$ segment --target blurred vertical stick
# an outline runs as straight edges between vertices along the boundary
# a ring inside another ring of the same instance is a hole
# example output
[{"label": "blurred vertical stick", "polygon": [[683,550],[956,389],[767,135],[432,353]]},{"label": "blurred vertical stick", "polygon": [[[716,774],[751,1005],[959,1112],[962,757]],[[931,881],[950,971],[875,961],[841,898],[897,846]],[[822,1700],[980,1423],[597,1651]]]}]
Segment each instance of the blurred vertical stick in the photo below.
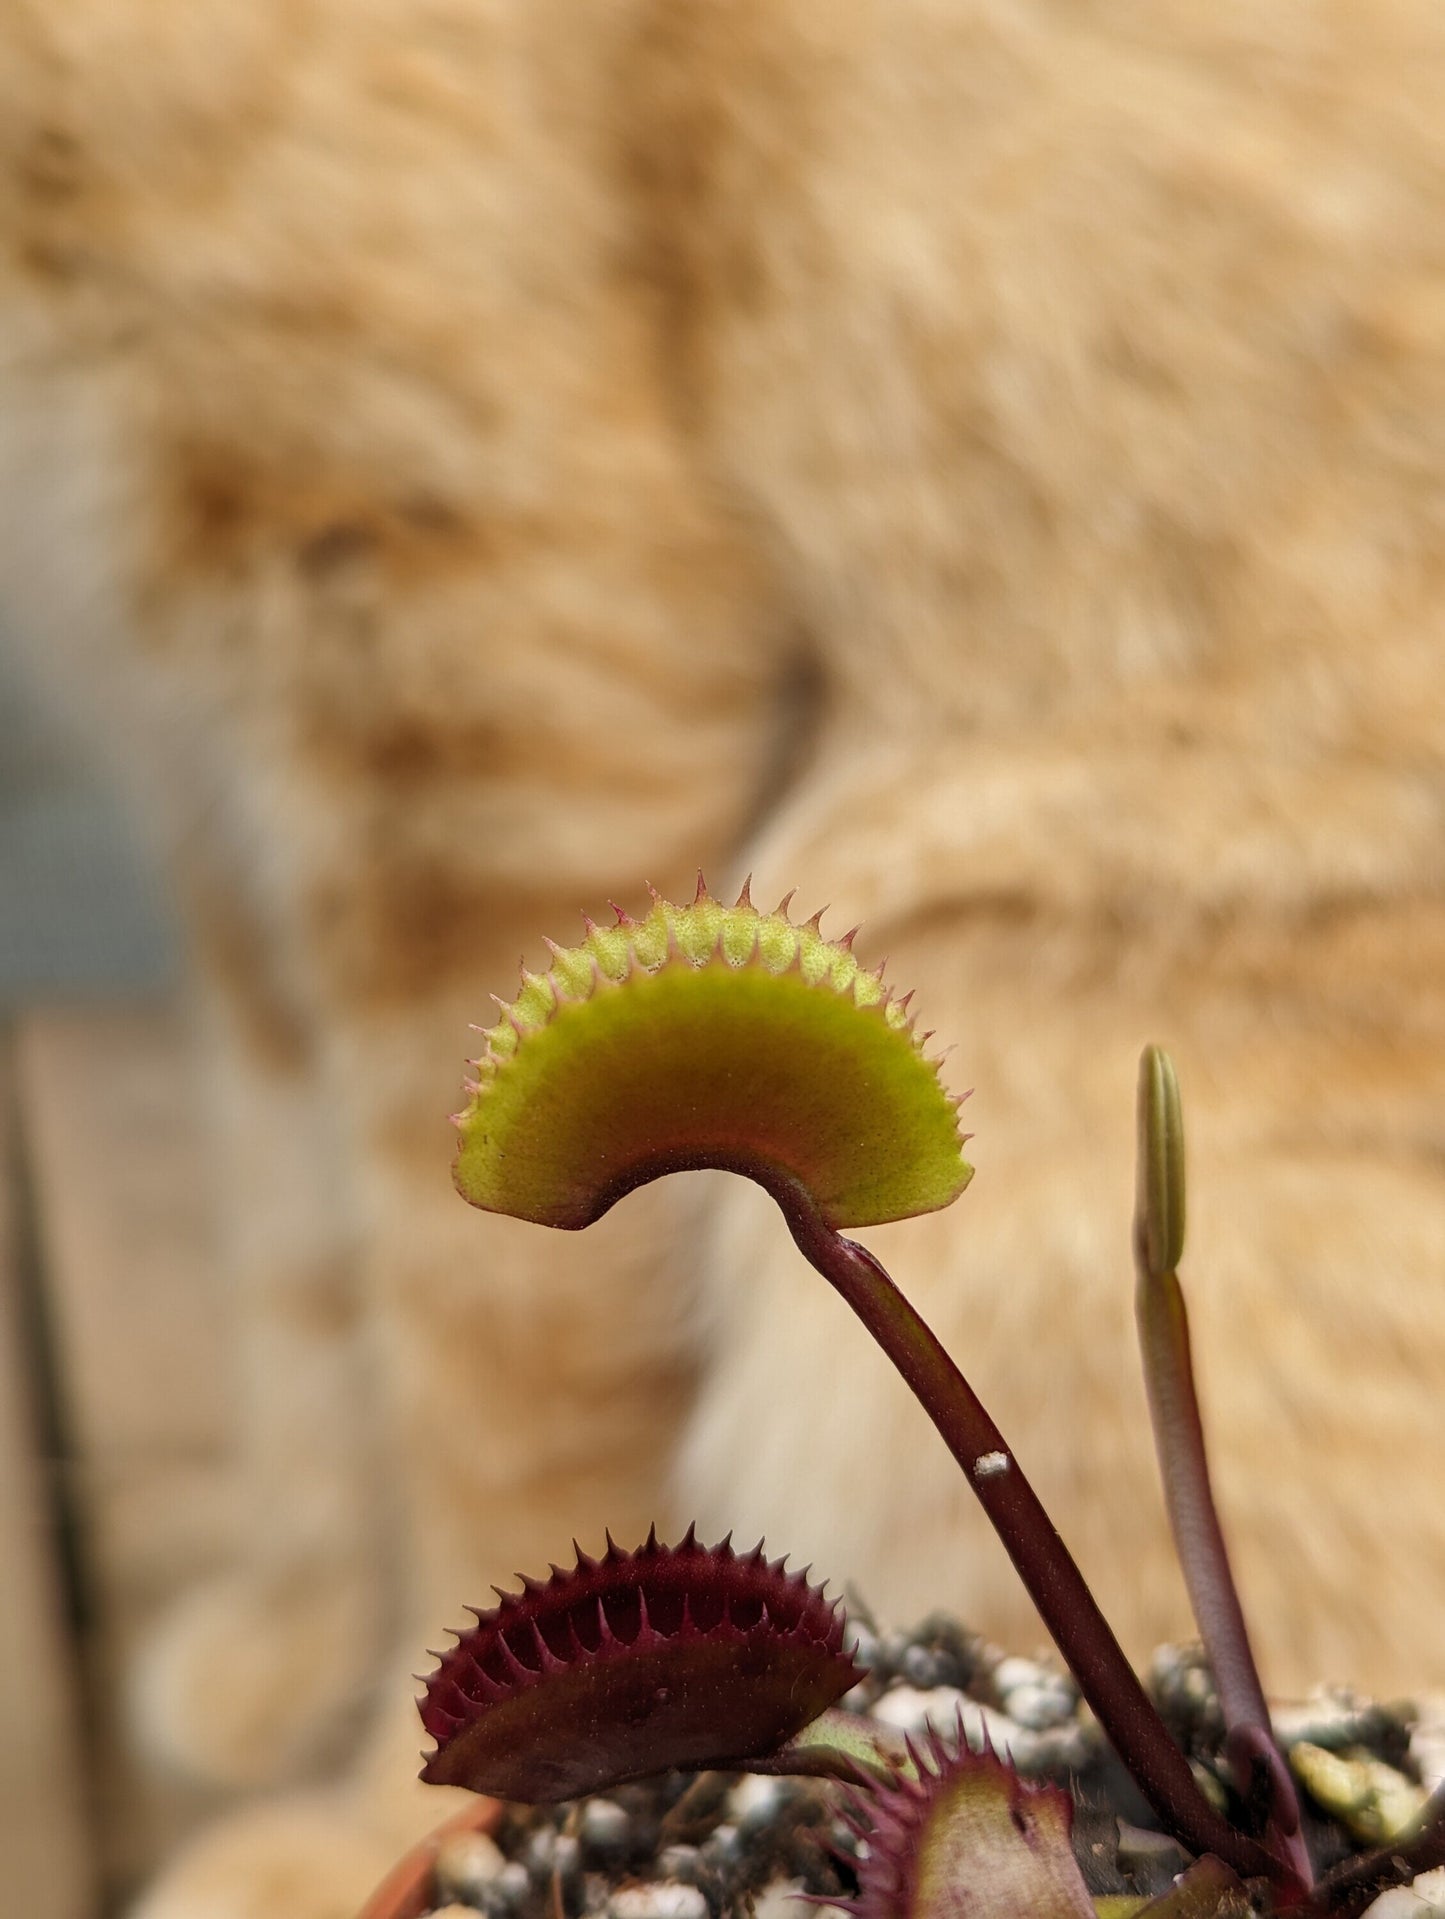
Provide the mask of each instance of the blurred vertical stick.
[{"label": "blurred vertical stick", "polygon": [[0,1030],[0,1880],[6,1909],[33,1919],[85,1919],[94,1909],[95,1879],[87,1819],[87,1782],[79,1738],[75,1648],[67,1623],[52,1490],[40,1451],[36,1369],[41,1363],[20,1283],[13,1062],[8,1035]]},{"label": "blurred vertical stick", "polygon": [[230,1508],[226,1342],[198,1120],[192,1037],[186,1022],[166,1007],[33,1009],[17,1025],[13,1070],[61,1419],[85,1602],[84,1667],[90,1711],[84,1732],[94,1784],[93,1815],[98,1876],[111,1899],[134,1889],[204,1812],[206,1795],[162,1773],[140,1749],[125,1704],[127,1679],[145,1635],[177,1593],[224,1556]]}]

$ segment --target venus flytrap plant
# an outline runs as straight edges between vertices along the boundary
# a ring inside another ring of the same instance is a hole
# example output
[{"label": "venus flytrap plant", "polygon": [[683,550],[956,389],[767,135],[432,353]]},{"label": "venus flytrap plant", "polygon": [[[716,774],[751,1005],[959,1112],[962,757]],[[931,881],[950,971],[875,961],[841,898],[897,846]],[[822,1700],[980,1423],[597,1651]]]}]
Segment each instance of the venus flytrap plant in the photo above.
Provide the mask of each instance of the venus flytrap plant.
[{"label": "venus flytrap plant", "polygon": [[636,1553],[622,1553],[611,1540],[600,1560],[577,1551],[576,1566],[541,1583],[525,1579],[521,1595],[506,1595],[466,1633],[430,1680],[423,1718],[441,1743],[423,1773],[430,1782],[469,1785],[480,1776],[491,1793],[532,1803],[572,1798],[666,1768],[737,1765],[768,1757],[862,1677],[843,1647],[841,1613],[801,1577],[756,1552],[738,1557],[727,1542],[711,1550],[699,1546],[691,1530],[675,1549],[659,1545],[654,1532]]},{"label": "venus flytrap plant", "polygon": [[[848,1903],[857,1919],[895,1919],[904,1914],[940,1919],[959,1910],[958,1891],[966,1887],[968,1919],[1014,1919],[1018,1914],[1045,1915],[1045,1919],[1095,1919],[1095,1909],[1076,1866],[1070,1842],[1073,1803],[1059,1787],[1027,1785],[991,1751],[951,1753],[935,1731],[924,1747],[911,1750],[912,1777],[898,1775],[848,1808],[848,1824],[868,1848],[857,1899]],[[1171,1919],[1188,1919],[1170,1906]],[[1155,1919],[1167,1909],[1155,1906]],[[1131,1912],[1144,1902],[1130,1901]]]},{"label": "venus flytrap plant", "polygon": [[[1292,1783],[1272,1735],[1210,1491],[1177,1267],[1183,1246],[1182,1129],[1173,1067],[1152,1047],[1141,1065],[1135,1242],[1141,1343],[1167,1502],[1196,1616],[1218,1675],[1242,1817],[1230,1821],[1206,1799],[1004,1438],[955,1364],[873,1255],[841,1232],[947,1206],[970,1180],[956,1113],[909,1009],[839,941],[788,917],[789,895],[772,914],[713,900],[700,879],[695,900],[597,926],[523,984],[486,1036],[460,1129],[455,1183],[472,1204],[556,1227],[585,1228],[637,1185],[671,1171],[710,1166],[751,1176],[775,1198],[801,1251],[850,1306],[917,1396],[969,1480],[1109,1740],[1167,1830],[1201,1860],[1151,1912],[1167,1919],[1244,1911],[1240,1879],[1253,1880],[1277,1910],[1353,1911],[1361,1880],[1336,1877],[1314,1891]],[[562,1799],[675,1766],[828,1773],[851,1782],[873,1841],[857,1904],[862,1919],[943,1919],[965,1875],[970,1913],[1068,1918],[1094,1912],[1068,1847],[1068,1795],[1023,1786],[993,1756],[915,1747],[835,1707],[858,1675],[843,1647],[840,1610],[782,1562],[698,1545],[691,1530],[680,1544],[587,1557],[481,1612],[428,1681],[421,1717],[437,1743],[424,1777],[526,1800]],[[1440,1838],[1427,1828],[1417,1850],[1425,1861]]]}]

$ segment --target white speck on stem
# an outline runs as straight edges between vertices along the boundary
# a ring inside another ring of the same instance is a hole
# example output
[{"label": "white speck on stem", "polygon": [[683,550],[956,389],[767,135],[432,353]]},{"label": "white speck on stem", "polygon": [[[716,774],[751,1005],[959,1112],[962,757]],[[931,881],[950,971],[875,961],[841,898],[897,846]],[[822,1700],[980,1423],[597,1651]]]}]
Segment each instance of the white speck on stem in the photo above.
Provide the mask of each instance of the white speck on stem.
[{"label": "white speck on stem", "polygon": [[1002,1451],[992,1451],[980,1455],[974,1462],[972,1470],[976,1479],[991,1478],[1007,1472],[1011,1463],[1009,1455]]}]

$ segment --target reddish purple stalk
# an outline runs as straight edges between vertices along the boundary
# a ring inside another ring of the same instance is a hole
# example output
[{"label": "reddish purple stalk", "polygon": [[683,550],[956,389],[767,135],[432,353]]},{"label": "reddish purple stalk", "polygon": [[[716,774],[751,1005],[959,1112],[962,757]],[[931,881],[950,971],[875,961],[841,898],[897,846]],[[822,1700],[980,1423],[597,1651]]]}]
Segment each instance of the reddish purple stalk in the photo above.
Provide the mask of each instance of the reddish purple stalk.
[{"label": "reddish purple stalk", "polygon": [[1167,1828],[1196,1853],[1213,1853],[1246,1877],[1267,1877],[1285,1894],[1303,1891],[1294,1868],[1227,1823],[1205,1800],[1185,1759],[1138,1680],[1077,1567],[994,1422],[937,1338],[869,1251],[830,1229],[803,1188],[780,1180],[770,1186],[800,1250],[852,1308],[919,1400],[968,1479],[1106,1735]]},{"label": "reddish purple stalk", "polygon": [[1299,1805],[1286,1762],[1275,1740],[1213,1494],[1193,1370],[1187,1310],[1176,1269],[1183,1252],[1185,1201],[1182,1112],[1172,1062],[1153,1045],[1141,1057],[1138,1105],[1138,1150],[1134,1244],[1137,1275],[1136,1318],[1157,1455],[1171,1529],[1193,1612],[1215,1679],[1227,1731],[1226,1750],[1242,1798],[1263,1797],[1265,1842],[1307,1887],[1313,1883],[1313,1871],[1300,1826]]}]

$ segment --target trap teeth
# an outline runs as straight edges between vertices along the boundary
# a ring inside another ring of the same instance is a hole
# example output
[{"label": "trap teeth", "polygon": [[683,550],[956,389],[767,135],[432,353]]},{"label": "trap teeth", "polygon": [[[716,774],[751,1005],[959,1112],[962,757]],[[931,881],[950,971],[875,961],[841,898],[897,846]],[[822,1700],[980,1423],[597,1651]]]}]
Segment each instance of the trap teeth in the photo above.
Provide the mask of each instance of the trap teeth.
[{"label": "trap teeth", "polygon": [[[420,1716],[437,1747],[425,1762],[424,1778],[522,1801],[549,1802],[599,1790],[676,1765],[712,1768],[774,1750],[835,1701],[862,1676],[843,1645],[845,1620],[801,1578],[753,1556],[741,1560],[725,1545],[701,1547],[692,1527],[676,1548],[658,1542],[654,1528],[636,1551],[620,1550],[609,1532],[606,1555],[592,1560],[574,1545],[578,1565],[543,1582],[524,1578],[521,1593],[502,1593],[490,1612],[468,1608],[477,1623],[421,1682]],[[636,1714],[639,1673],[663,1711]],[[585,1708],[589,1735],[578,1738],[578,1713]]]},{"label": "trap teeth", "polygon": [[825,907],[798,925],[788,915],[791,892],[770,915],[753,906],[750,875],[731,907],[713,898],[701,873],[691,905],[674,905],[657,894],[639,919],[615,902],[605,927],[583,913],[584,938],[570,949],[547,939],[548,970],[519,969],[518,996],[510,1003],[494,995],[497,1017],[466,1086],[454,1180],[465,1198],[484,1209],[573,1230],[590,1223],[630,1189],[673,1165],[716,1166],[807,1191],[827,1226],[838,1229],[885,1223],[948,1204],[968,1182],[953,1106],[915,1035],[912,998],[882,984],[886,964],[865,970],[851,951],[857,928],[832,941],[820,932]]}]

